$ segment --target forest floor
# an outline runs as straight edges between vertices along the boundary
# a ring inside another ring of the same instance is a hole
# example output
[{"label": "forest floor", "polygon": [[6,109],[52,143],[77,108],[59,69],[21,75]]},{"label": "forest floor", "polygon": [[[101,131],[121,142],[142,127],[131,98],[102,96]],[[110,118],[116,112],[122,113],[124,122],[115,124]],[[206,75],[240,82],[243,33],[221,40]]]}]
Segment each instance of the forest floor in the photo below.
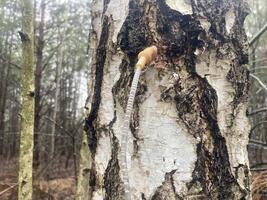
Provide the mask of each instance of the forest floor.
[{"label": "forest floor", "polygon": [[[43,166],[36,170],[36,172],[42,171],[42,175],[39,175],[38,179],[33,181],[33,189],[34,187],[33,196],[34,194],[33,200],[71,200],[75,199],[76,183],[74,172],[73,162],[69,161],[67,168],[66,166],[66,162],[62,162],[62,159],[56,163],[54,163],[49,167]],[[6,160],[0,159],[0,200],[17,200],[17,189],[18,165],[17,160],[13,159],[8,161]]]},{"label": "forest floor", "polygon": [[[45,166],[40,167],[36,170],[35,174],[39,172],[38,180],[34,180],[34,200],[75,200],[76,182],[74,170],[73,160],[68,160],[65,158],[60,158],[56,163],[48,164]],[[0,200],[17,200],[17,188],[18,166],[17,159],[6,160],[0,159]],[[267,171],[252,171],[252,186],[253,200],[266,200],[267,182]]]}]

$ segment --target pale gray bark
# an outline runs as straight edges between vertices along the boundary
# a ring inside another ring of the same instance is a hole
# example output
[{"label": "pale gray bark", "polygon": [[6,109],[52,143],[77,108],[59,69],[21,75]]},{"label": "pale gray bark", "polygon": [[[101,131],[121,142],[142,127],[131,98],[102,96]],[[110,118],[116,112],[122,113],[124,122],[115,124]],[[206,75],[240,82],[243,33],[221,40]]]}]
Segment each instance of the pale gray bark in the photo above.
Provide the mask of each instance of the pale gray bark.
[{"label": "pale gray bark", "polygon": [[139,83],[130,127],[131,135],[128,142],[129,149],[128,153],[131,199],[153,200],[168,199],[249,199],[249,170],[246,146],[248,142],[249,127],[246,112],[248,85],[248,75],[247,66],[248,60],[247,49],[248,43],[243,27],[243,22],[247,14],[247,4],[242,0],[232,1],[228,0],[208,1],[197,0],[193,1],[153,0],[144,1],[134,0],[92,1],[92,27],[90,43],[92,79],[88,82],[90,87],[88,108],[89,113],[86,119],[85,130],[88,135],[91,162],[89,186],[90,199],[118,200],[123,199],[124,189],[121,173],[120,147],[122,138],[121,131],[126,104],[137,58],[137,54],[147,46],[156,45],[159,53],[157,61],[142,74]]},{"label": "pale gray bark", "polygon": [[19,174],[18,183],[19,181],[18,198],[20,200],[32,200],[32,174],[33,152],[33,143],[34,121],[34,48],[33,25],[33,6],[31,0],[21,0],[22,20],[22,30],[20,33],[22,44],[22,56],[21,83],[22,87],[21,90],[22,102],[20,115],[21,117],[21,129],[20,144],[19,167]]}]

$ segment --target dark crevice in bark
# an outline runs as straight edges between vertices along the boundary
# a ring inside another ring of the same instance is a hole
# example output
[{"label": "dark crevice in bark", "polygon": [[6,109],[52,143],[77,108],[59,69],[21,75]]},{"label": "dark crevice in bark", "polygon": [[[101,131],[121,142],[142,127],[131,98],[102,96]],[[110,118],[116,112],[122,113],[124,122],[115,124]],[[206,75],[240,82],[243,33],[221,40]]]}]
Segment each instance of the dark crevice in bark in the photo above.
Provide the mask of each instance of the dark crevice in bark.
[{"label": "dark crevice in bark", "polygon": [[112,153],[111,158],[108,164],[107,168],[105,172],[104,179],[104,186],[106,193],[104,200],[108,200],[119,199],[117,200],[123,199],[123,191],[124,193],[122,181],[120,177],[120,169],[118,157],[119,147],[119,142],[117,138],[116,138],[113,133],[112,142]]},{"label": "dark crevice in bark", "polygon": [[[110,123],[108,125],[107,130],[104,131],[110,133],[110,137],[112,137],[111,148],[112,146],[111,158],[105,171],[104,177],[104,181],[105,195],[104,200],[121,199],[122,199],[123,195],[123,185],[122,181],[120,177],[120,169],[118,157],[119,149],[119,142],[114,133],[113,126],[117,119],[116,107],[117,101],[116,96],[117,88],[117,84],[120,83],[118,80],[112,88],[113,101],[114,111],[114,117]],[[126,63],[128,63],[123,60],[120,66],[122,66]]]},{"label": "dark crevice in bark", "polygon": [[104,0],[104,1],[103,5],[104,3],[103,7],[103,16],[106,11],[110,2],[110,0]]},{"label": "dark crevice in bark", "polygon": [[91,104],[91,108],[90,112],[88,116],[85,120],[85,124],[84,129],[87,134],[89,146],[91,152],[91,156],[92,162],[90,172],[90,178],[89,183],[91,190],[90,195],[92,196],[96,186],[97,178],[97,171],[95,168],[95,164],[94,160],[97,146],[97,133],[96,128],[94,125],[94,123],[97,118],[99,108],[101,100],[101,89],[103,77],[105,61],[106,59],[106,53],[107,45],[109,34],[109,26],[110,26],[108,17],[104,16],[103,18],[102,29],[98,47],[97,48],[95,61],[96,59],[95,68],[95,78],[93,96]]},{"label": "dark crevice in bark", "polygon": [[155,192],[152,196],[151,200],[161,200],[168,199],[183,200],[183,198],[177,194],[175,186],[174,184],[173,175],[176,171],[177,170],[172,170],[172,171],[165,174],[165,179],[161,186],[158,187]]},{"label": "dark crevice in bark", "polygon": [[[195,1],[191,1],[194,12],[194,14],[198,16],[201,12],[207,18],[211,25],[210,27],[209,34],[210,32],[212,38],[221,42],[225,42],[230,39],[227,37],[225,25],[225,17],[224,17],[226,13],[231,7],[231,1],[226,0],[222,0],[206,1],[199,0]],[[214,43],[210,43],[210,45],[214,45]]]},{"label": "dark crevice in bark", "polygon": [[144,19],[145,13],[144,6],[140,6],[139,4],[139,0],[130,0],[129,5],[129,13],[118,35],[118,42],[121,49],[121,50],[129,56],[129,58],[133,58],[137,56],[138,53],[146,47],[149,43],[147,36],[148,36],[146,29],[145,30],[146,25],[145,18]]},{"label": "dark crevice in bark", "polygon": [[[170,59],[179,57],[183,55],[187,55],[187,52],[193,52],[196,48],[200,48],[203,46],[203,42],[197,38],[199,34],[200,34],[202,30],[199,22],[195,20],[192,16],[188,15],[182,15],[180,12],[170,9],[163,0],[157,0],[157,11],[156,28],[157,32],[160,36],[159,44],[156,44],[160,47],[162,46],[166,48],[163,51],[166,57]],[[193,59],[188,57],[188,63]],[[189,70],[194,71],[194,68],[189,68]],[[191,56],[195,57],[193,53]],[[193,63],[191,67],[194,67]]]},{"label": "dark crevice in bark", "polygon": [[210,198],[216,195],[218,199],[223,199],[225,198],[232,199],[234,195],[231,191],[233,185],[237,184],[232,174],[231,173],[228,153],[225,140],[222,136],[219,129],[217,121],[217,98],[216,91],[210,86],[205,78],[201,78],[196,74],[192,73],[187,79],[180,81],[189,88],[183,88],[181,85],[177,87],[175,99],[177,104],[177,109],[179,116],[194,136],[199,137],[201,141],[197,146],[197,160],[194,172],[193,173],[193,178],[192,183],[188,184],[189,190],[196,182],[200,182],[204,193]]},{"label": "dark crevice in bark", "polygon": [[[134,138],[133,145],[134,148],[133,153],[133,157],[138,156],[139,148],[138,142],[143,140],[138,136],[138,129],[140,122],[140,118],[139,113],[140,109],[140,105],[144,102],[145,98],[145,94],[147,91],[147,87],[144,79],[144,82],[140,80],[138,86],[135,99],[133,110],[132,119],[130,123],[130,129],[132,134]],[[142,79],[142,78],[143,77],[139,78]]]},{"label": "dark crevice in bark", "polygon": [[145,194],[143,192],[141,195],[142,200],[146,200]]},{"label": "dark crevice in bark", "polygon": [[233,168],[235,168],[234,175],[235,173],[235,178],[238,179],[239,177],[239,173],[244,173],[244,178],[243,180],[245,188],[248,190],[250,189],[250,180],[249,169],[247,165],[240,164],[237,166]]},{"label": "dark crevice in bark", "polygon": [[248,4],[240,1],[235,4],[235,14],[236,18],[235,23],[232,29],[232,34],[230,35],[231,41],[232,46],[233,44],[233,51],[235,54],[235,58],[231,67],[227,75],[228,81],[232,83],[235,93],[234,99],[232,103],[233,109],[233,114],[231,124],[232,127],[236,112],[236,110],[239,104],[242,103],[247,102],[248,97],[249,85],[249,72],[247,67],[249,58],[248,53],[248,47],[247,38],[244,27],[244,21],[249,12]]},{"label": "dark crevice in bark", "polygon": [[90,112],[87,118],[86,118],[84,130],[85,130],[88,136],[89,146],[92,153],[95,153],[97,145],[97,138],[95,129],[93,124],[97,117],[100,104],[101,100],[101,89],[103,77],[105,61],[106,59],[106,52],[107,44],[109,33],[109,20],[107,16],[104,16],[102,26],[101,37],[100,35],[99,45],[97,48],[96,53],[95,74],[94,90],[93,95]]}]

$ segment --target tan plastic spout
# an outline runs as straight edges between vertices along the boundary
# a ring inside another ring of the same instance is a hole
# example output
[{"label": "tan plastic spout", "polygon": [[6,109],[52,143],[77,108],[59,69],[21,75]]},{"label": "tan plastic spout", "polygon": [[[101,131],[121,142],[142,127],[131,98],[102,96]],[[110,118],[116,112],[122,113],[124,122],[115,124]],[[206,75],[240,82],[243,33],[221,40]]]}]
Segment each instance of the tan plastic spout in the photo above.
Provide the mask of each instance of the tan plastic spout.
[{"label": "tan plastic spout", "polygon": [[157,47],[155,46],[151,46],[146,48],[138,54],[138,61],[136,65],[136,67],[142,70],[145,66],[150,64],[155,58],[157,54]]}]

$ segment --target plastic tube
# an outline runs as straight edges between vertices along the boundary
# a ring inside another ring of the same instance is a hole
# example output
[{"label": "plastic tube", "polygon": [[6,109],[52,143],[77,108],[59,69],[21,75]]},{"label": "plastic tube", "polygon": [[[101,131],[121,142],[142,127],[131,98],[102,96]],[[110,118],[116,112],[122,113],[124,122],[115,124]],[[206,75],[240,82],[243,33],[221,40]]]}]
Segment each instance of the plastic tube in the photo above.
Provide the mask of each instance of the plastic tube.
[{"label": "plastic tube", "polygon": [[127,160],[128,144],[129,129],[131,114],[132,110],[135,96],[141,71],[145,66],[146,65],[150,64],[156,56],[157,52],[157,48],[154,46],[147,48],[138,54],[138,61],[136,65],[136,69],[132,83],[128,100],[126,108],[125,118],[124,118],[122,130],[121,149],[121,170],[122,178],[124,185],[125,196],[124,200],[131,200],[130,182],[128,172],[128,164]]},{"label": "plastic tube", "polygon": [[121,157],[122,155],[121,162],[121,167],[122,179],[124,183],[125,196],[125,200],[131,200],[130,187],[128,172],[128,164],[127,159],[128,145],[129,127],[131,114],[135,96],[137,88],[139,77],[141,72],[141,68],[137,68],[133,79],[129,96],[127,104],[125,116],[123,124],[122,132],[121,147]]}]

